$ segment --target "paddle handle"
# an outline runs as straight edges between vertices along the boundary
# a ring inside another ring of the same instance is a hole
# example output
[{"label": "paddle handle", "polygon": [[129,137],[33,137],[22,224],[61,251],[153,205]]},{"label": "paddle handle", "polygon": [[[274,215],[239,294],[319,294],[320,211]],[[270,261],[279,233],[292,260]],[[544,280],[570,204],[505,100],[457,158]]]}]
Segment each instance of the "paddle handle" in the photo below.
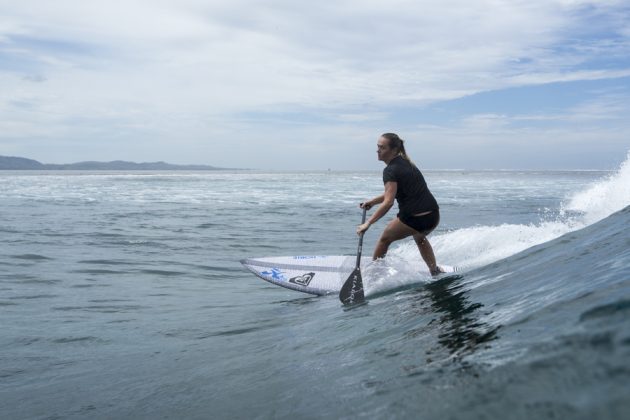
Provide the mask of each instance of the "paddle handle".
[{"label": "paddle handle", "polygon": [[[360,264],[362,251],[364,233],[363,231],[360,235],[359,240],[357,253],[356,268],[360,268]],[[366,220],[367,210],[367,208],[363,207],[362,222],[361,224],[364,224]]]}]

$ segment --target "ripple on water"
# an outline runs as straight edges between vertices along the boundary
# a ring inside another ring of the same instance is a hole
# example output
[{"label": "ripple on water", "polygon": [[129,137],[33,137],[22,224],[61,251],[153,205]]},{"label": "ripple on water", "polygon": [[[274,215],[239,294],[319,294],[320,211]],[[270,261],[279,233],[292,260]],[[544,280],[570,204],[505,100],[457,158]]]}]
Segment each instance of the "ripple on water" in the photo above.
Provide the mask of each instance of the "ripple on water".
[{"label": "ripple on water", "polygon": [[77,270],[71,270],[70,272],[74,273],[85,274],[89,274],[100,275],[107,274],[114,275],[125,274],[129,274],[129,272],[117,270],[97,269],[81,269]]},{"label": "ripple on water", "polygon": [[83,260],[77,261],[77,263],[82,264],[106,265],[113,265],[111,266],[120,265],[135,265],[135,263],[124,261],[112,259],[96,259],[94,260]]},{"label": "ripple on water", "polygon": [[145,270],[140,270],[141,273],[146,274],[162,276],[181,276],[187,274],[183,272],[173,271],[164,270],[148,269],[143,269]]},{"label": "ripple on water", "polygon": [[8,298],[8,299],[13,300],[22,300],[41,299],[54,298],[58,297],[58,295],[44,294],[41,294],[37,295],[33,295],[13,296]]},{"label": "ripple on water", "polygon": [[51,342],[57,344],[80,343],[101,343],[105,341],[97,337],[91,336],[78,336],[80,337],[73,336],[68,337],[64,337],[50,340]]},{"label": "ripple on water", "polygon": [[52,309],[56,311],[72,312],[73,311],[93,312],[100,313],[122,313],[133,312],[147,308],[139,305],[91,305],[89,306],[69,306],[53,307]]},{"label": "ripple on water", "polygon": [[26,373],[26,370],[21,369],[17,368],[9,368],[7,369],[0,369],[0,379],[8,379],[21,374]]},{"label": "ripple on water", "polygon": [[23,280],[14,281],[14,283],[27,284],[32,284],[51,285],[60,283],[63,281],[56,279],[42,279],[34,278],[34,277],[29,279]]},{"label": "ripple on water", "polygon": [[52,260],[52,258],[48,257],[38,254],[21,254],[17,255],[13,255],[12,258],[16,259],[34,261],[39,261]]},{"label": "ripple on water", "polygon": [[594,319],[603,318],[609,317],[618,314],[616,313],[630,312],[630,300],[620,300],[615,302],[595,307],[581,314],[580,319],[581,322]]},{"label": "ripple on water", "polygon": [[58,282],[61,280],[46,279],[42,279],[30,274],[21,274],[18,273],[14,274],[0,274],[0,281],[4,281],[17,284],[53,284]]}]

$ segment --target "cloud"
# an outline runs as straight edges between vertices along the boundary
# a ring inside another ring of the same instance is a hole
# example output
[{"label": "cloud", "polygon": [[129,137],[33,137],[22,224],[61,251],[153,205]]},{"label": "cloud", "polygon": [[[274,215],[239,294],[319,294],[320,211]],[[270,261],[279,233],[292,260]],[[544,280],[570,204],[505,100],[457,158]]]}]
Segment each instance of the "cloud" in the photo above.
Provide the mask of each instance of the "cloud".
[{"label": "cloud", "polygon": [[[136,154],[152,140],[160,144],[159,150],[181,150],[180,143],[209,144],[205,151],[222,150],[214,156],[225,158],[218,138],[240,136],[242,142],[257,140],[262,132],[289,140],[298,135],[329,148],[328,137],[348,137],[350,131],[363,132],[396,123],[391,108],[427,106],[487,91],[551,83],[629,77],[628,7],[618,1],[406,1],[344,0],[336,2],[249,1],[149,0],[99,2],[70,1],[38,2],[28,1],[0,4],[0,111],[5,116],[0,123],[0,140],[40,138],[51,144],[86,144],[101,152],[112,139],[137,143]],[[471,115],[461,117],[466,126],[495,123],[501,120]],[[28,109],[15,104],[32,104]]]},{"label": "cloud", "polygon": [[[568,53],[559,60],[553,46],[583,19],[571,19],[567,5],[555,2],[435,2],[371,2],[349,1],[308,5],[277,1],[261,5],[256,2],[236,1],[225,4],[197,2],[116,2],[104,4],[63,1],[34,8],[27,2],[20,3],[11,25],[21,36],[69,45],[83,43],[93,52],[70,54],[54,45],[43,50],[31,42],[29,52],[49,71],[74,69],[88,71],[92,78],[107,78],[107,71],[121,72],[133,79],[147,77],[171,95],[181,92],[187,96],[198,90],[219,108],[212,96],[220,97],[227,107],[297,104],[319,106],[356,104],[368,101],[430,101],[447,99],[483,90],[537,82],[522,75],[531,73],[532,67],[543,65],[547,76],[542,83],[569,78],[566,66]],[[21,47],[19,37],[3,33]],[[602,71],[589,77],[610,77]]]}]

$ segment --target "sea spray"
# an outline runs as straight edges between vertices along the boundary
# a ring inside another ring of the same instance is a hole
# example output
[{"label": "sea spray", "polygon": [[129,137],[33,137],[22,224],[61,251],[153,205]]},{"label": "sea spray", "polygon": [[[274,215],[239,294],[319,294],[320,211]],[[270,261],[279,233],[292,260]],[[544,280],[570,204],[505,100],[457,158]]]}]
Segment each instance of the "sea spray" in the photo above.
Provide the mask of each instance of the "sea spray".
[{"label": "sea spray", "polygon": [[570,197],[567,203],[563,208],[566,211],[580,212],[582,219],[583,225],[589,225],[602,219],[622,209],[630,204],[630,151],[626,158],[617,171],[603,180],[594,183],[584,190],[577,193]]}]

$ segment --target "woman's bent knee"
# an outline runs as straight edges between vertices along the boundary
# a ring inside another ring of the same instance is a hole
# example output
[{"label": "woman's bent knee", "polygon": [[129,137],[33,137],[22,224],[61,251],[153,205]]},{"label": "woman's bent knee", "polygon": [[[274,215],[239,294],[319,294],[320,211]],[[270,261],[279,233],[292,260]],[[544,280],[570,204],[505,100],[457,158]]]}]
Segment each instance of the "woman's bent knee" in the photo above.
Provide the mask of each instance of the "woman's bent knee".
[{"label": "woman's bent knee", "polygon": [[414,234],[413,237],[415,241],[417,244],[421,244],[427,239],[425,234],[417,233],[418,234]]},{"label": "woman's bent knee", "polygon": [[378,242],[383,245],[388,246],[395,241],[392,238],[386,235],[382,235],[379,239]]}]

